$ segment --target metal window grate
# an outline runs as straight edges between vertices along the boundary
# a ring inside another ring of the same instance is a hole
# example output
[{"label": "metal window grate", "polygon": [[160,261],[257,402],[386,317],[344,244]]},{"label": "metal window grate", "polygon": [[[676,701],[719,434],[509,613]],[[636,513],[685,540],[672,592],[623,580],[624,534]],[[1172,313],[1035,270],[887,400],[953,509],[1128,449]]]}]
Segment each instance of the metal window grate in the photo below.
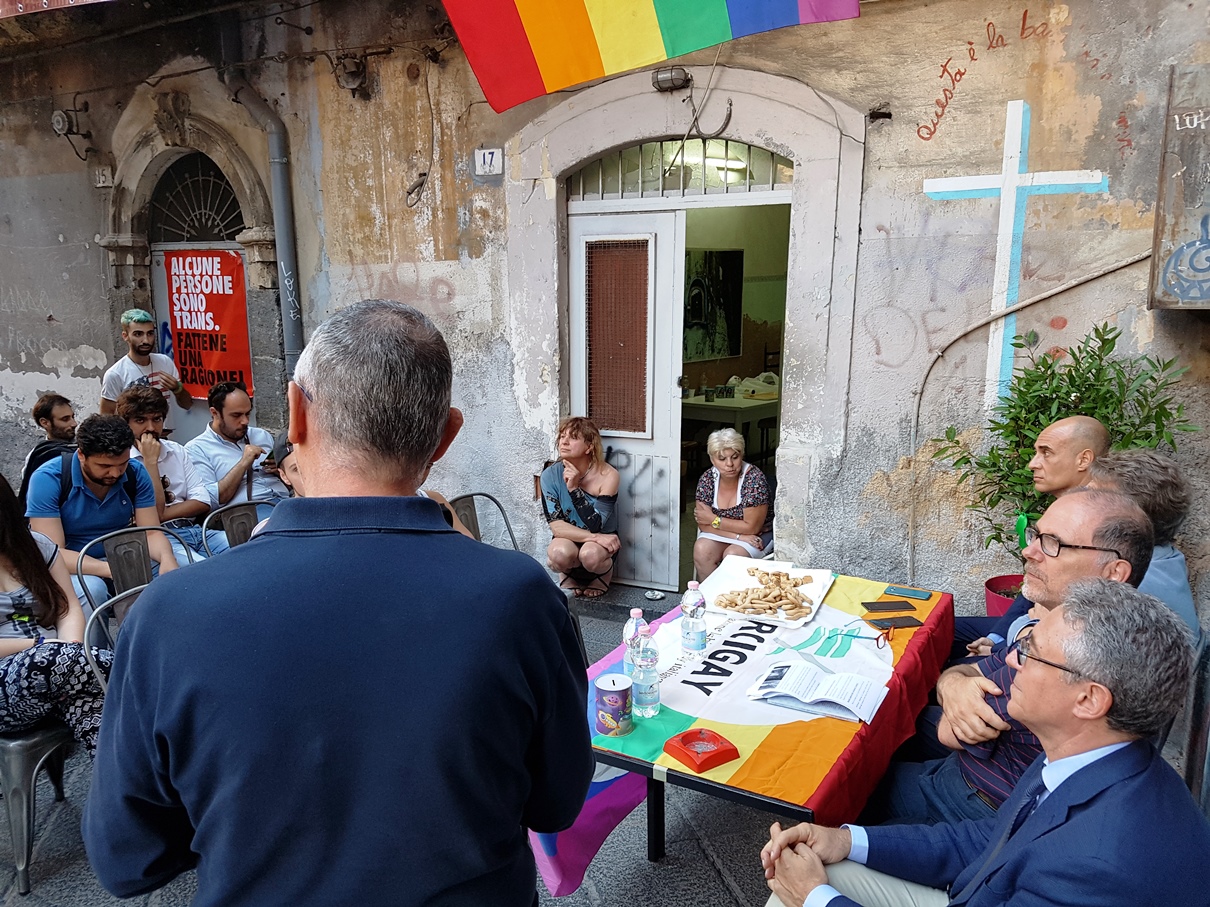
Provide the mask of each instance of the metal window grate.
[{"label": "metal window grate", "polygon": [[793,161],[773,152],[743,143],[719,139],[693,139],[683,142],[679,138],[646,143],[612,151],[589,163],[568,177],[566,182],[568,201],[673,197],[708,194],[729,194],[789,189],[793,180]]},{"label": "metal window grate", "polygon": [[585,248],[586,340],[588,416],[603,431],[646,433],[648,408],[647,349],[649,294],[649,240],[588,241]]},{"label": "metal window grate", "polygon": [[215,162],[200,151],[182,156],[168,168],[158,182],[151,201],[149,238],[152,243],[203,242],[233,242],[245,226],[238,200],[230,183]]}]

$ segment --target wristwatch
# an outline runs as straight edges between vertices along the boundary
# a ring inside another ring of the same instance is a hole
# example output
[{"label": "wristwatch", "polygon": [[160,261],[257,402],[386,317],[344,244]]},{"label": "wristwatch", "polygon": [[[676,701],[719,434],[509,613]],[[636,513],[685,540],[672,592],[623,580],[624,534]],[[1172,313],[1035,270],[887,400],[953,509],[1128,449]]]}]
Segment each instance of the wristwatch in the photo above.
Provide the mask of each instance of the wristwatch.
[{"label": "wristwatch", "polygon": [[720,527],[721,523],[721,517],[716,515],[713,519],[711,523],[712,528],[716,529]]}]

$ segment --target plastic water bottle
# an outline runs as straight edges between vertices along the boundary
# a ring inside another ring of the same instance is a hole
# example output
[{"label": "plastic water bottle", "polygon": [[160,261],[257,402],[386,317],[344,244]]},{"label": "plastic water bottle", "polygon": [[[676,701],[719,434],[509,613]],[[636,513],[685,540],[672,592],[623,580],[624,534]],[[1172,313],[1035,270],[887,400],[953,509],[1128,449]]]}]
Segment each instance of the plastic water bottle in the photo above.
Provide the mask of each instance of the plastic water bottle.
[{"label": "plastic water bottle", "polygon": [[625,649],[623,658],[624,672],[627,676],[633,677],[634,671],[634,656],[637,645],[637,641],[641,628],[649,626],[643,617],[642,609],[636,607],[631,609],[630,616],[623,628],[622,639]]},{"label": "plastic water bottle", "polygon": [[681,602],[682,617],[680,622],[682,655],[699,659],[704,653],[706,646],[706,623],[703,616],[706,604],[704,596],[699,589],[699,584],[695,581],[690,581]]},{"label": "plastic water bottle", "polygon": [[659,656],[658,649],[652,637],[651,627],[645,625],[640,629],[638,646],[634,659],[633,692],[633,714],[639,717],[648,718],[658,715],[660,708],[660,680],[658,666]]}]

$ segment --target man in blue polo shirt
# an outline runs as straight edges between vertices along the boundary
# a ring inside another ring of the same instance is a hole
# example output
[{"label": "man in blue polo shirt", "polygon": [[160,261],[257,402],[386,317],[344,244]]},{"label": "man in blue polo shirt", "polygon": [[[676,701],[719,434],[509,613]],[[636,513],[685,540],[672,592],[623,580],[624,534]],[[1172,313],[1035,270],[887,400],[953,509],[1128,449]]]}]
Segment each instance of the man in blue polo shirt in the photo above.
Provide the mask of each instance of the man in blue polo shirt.
[{"label": "man in blue polo shirt", "polygon": [[[39,467],[30,480],[26,513],[32,529],[56,541],[71,575],[77,596],[87,607],[88,597],[76,576],[77,562],[84,548],[94,539],[132,524],[149,527],[159,526],[154,488],[142,463],[130,463],[130,449],[134,442],[133,432],[119,416],[92,415],[79,424],[76,434],[78,450],[66,457],[72,473],[68,495],[62,496],[64,457],[56,458]],[[110,597],[105,580],[111,578],[110,567],[101,556],[85,556],[84,573],[92,600],[99,603]],[[163,534],[153,533],[147,537],[152,558],[160,565],[160,573],[176,569],[177,563]],[[128,470],[135,480],[133,499],[128,489]]]},{"label": "man in blue polo shirt", "polygon": [[307,495],[282,502],[257,538],[153,584],[130,612],[118,641],[83,826],[88,855],[104,888],[123,898],[149,892],[196,866],[195,907],[291,905],[538,907],[535,864],[525,828],[551,833],[571,826],[582,807],[593,773],[585,668],[565,598],[533,557],[474,542],[448,526],[437,503],[417,493],[425,477],[461,429],[462,414],[451,406],[452,363],[442,334],[419,311],[398,303],[371,301],[345,307],[314,331],[289,384],[290,432]]}]

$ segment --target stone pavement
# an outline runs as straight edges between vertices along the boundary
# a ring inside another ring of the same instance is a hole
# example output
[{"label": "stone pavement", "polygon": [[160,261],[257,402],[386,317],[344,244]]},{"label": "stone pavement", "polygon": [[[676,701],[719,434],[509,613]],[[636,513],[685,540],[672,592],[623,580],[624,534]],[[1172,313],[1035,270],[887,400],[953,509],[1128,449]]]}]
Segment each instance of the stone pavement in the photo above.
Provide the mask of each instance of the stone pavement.
[{"label": "stone pavement", "polygon": [[[704,795],[669,786],[666,796],[667,857],[658,864],[646,859],[646,805],[641,805],[612,833],[588,871],[584,884],[573,894],[555,900],[538,882],[540,904],[555,907],[676,907],[683,904],[698,907],[759,907],[768,898],[757,856],[767,836],[768,825],[777,817]],[[50,784],[43,774],[39,781],[35,845],[31,868],[32,894],[23,897],[17,893],[7,824],[0,824],[0,907],[85,907],[126,904],[150,907],[173,907],[190,903],[197,883],[193,872],[184,875],[162,890],[122,902],[104,893],[88,866],[79,829],[81,811],[88,789],[90,765],[80,752],[68,761],[65,781],[67,800],[55,804]],[[615,586],[604,601],[586,604],[582,621],[589,657],[596,661],[619,643],[621,626],[631,606],[640,605],[650,618],[678,604],[679,598],[671,594],[661,602],[648,602],[638,590]]]}]

